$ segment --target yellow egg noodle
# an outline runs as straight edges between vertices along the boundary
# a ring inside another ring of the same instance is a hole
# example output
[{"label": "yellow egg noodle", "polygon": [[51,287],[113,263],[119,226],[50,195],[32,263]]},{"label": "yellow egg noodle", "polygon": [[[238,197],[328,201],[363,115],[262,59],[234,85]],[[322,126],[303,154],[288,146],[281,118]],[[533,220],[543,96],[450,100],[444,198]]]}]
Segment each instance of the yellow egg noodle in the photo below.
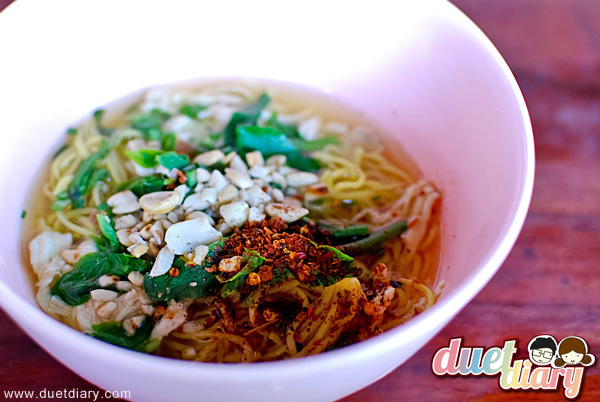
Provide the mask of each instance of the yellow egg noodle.
[{"label": "yellow egg noodle", "polygon": [[[182,359],[211,362],[247,362],[285,359],[320,353],[367,337],[364,333],[356,334],[349,343],[342,340],[350,327],[368,307],[371,311],[368,337],[400,325],[433,305],[440,294],[443,282],[433,288],[438,263],[440,195],[432,182],[418,178],[418,172],[406,170],[404,162],[388,157],[375,137],[375,130],[361,122],[337,121],[317,107],[293,107],[272,89],[271,101],[261,112],[257,124],[262,125],[275,115],[281,124],[296,126],[303,139],[314,140],[333,134],[341,141],[308,153],[323,166],[318,174],[325,197],[307,197],[312,187],[299,186],[285,194],[286,199],[298,198],[310,212],[308,217],[366,225],[372,233],[386,227],[391,221],[406,220],[408,228],[402,235],[388,240],[383,250],[355,257],[353,263],[363,269],[360,277],[346,277],[328,286],[312,286],[293,277],[270,286],[260,287],[260,304],[249,304],[246,296],[239,292],[223,297],[213,294],[195,298],[149,305],[139,278],[130,282],[123,278],[106,287],[118,295],[106,300],[92,299],[78,306],[69,305],[50,293],[53,283],[72,269],[73,263],[55,256],[48,264],[58,261],[60,266],[49,275],[34,266],[38,279],[38,300],[46,312],[76,329],[90,333],[92,326],[109,319],[100,317],[100,309],[118,309],[102,317],[120,318],[131,336],[142,319],[132,321],[125,311],[118,312],[126,303],[136,303],[135,315],[156,318],[158,309],[170,313],[176,303],[186,316],[183,323],[165,333],[151,353]],[[89,119],[68,136],[67,147],[55,156],[50,163],[43,191],[49,201],[37,216],[38,223],[28,240],[35,234],[51,231],[71,234],[74,243],[68,245],[72,250],[91,236],[102,236],[94,220],[121,184],[146,174],[127,157],[133,141],[145,141],[141,131],[121,125],[132,115],[128,112],[113,118],[105,125],[117,128],[109,134],[103,133],[97,119]],[[201,104],[195,120],[174,117],[163,123],[176,133],[178,141],[193,143],[198,138],[206,139],[212,132],[221,132],[235,113],[256,100],[262,92],[257,86],[245,85],[218,85],[197,89],[151,89],[134,109],[136,114],[158,109],[175,117],[187,104]],[[103,142],[108,142],[111,148],[102,163],[110,179],[97,181],[83,197],[86,206],[79,208],[50,209],[49,205],[68,190],[82,164],[102,147]],[[367,284],[378,279],[386,283],[394,282],[388,303],[375,298],[365,304]],[[193,265],[197,250],[180,254],[185,262]],[[147,246],[141,258],[152,260],[158,257]],[[224,228],[223,236],[232,231],[221,219],[214,227]],[[121,301],[130,293],[146,301]],[[137,245],[121,242],[131,251]],[[267,191],[273,197],[275,185]],[[387,271],[381,271],[380,264],[385,264]],[[141,211],[134,214],[140,220]]]}]

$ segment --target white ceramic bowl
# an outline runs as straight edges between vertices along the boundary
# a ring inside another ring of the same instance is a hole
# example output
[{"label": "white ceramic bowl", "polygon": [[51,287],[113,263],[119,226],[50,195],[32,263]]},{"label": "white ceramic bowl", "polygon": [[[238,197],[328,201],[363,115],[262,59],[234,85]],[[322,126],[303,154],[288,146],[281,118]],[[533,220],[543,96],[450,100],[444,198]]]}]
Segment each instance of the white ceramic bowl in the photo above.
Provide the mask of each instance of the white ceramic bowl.
[{"label": "white ceramic bowl", "polygon": [[[500,55],[477,27],[450,3],[439,1],[372,3],[295,3],[159,2],[100,2],[19,0],[0,15],[0,38],[11,38],[0,45],[3,65],[0,80],[1,136],[0,161],[3,229],[0,235],[0,305],[28,335],[49,353],[84,378],[108,390],[131,390],[132,399],[140,401],[243,400],[325,401],[340,398],[369,384],[404,362],[448,323],[487,283],[507,256],[521,229],[531,198],[534,168],[533,140],[528,114],[518,86]],[[407,323],[373,339],[326,354],[289,361],[243,365],[223,365],[192,363],[134,353],[84,336],[43,314],[35,303],[32,290],[22,270],[17,239],[21,211],[30,195],[27,190],[44,158],[59,145],[66,127],[105,103],[143,87],[194,77],[246,76],[292,82],[321,90],[360,110],[401,141],[420,166],[425,176],[434,180],[443,191],[442,253],[439,277],[446,281],[446,288],[435,306]]]}]

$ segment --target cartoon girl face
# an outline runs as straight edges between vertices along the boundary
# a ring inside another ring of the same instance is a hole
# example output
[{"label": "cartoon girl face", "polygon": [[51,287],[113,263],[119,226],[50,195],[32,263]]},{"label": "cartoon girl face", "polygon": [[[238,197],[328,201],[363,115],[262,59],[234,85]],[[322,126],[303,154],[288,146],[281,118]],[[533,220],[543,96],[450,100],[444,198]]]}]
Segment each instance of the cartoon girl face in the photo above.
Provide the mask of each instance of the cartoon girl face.
[{"label": "cartoon girl face", "polygon": [[593,364],[595,360],[595,356],[588,352],[588,348],[586,343],[582,338],[571,336],[563,339],[558,346],[558,350],[560,357],[558,358],[552,363],[553,367],[562,367],[566,365],[574,365],[581,364],[585,366],[588,366]]},{"label": "cartoon girl face", "polygon": [[578,353],[574,350],[567,353],[561,355],[561,357],[566,364],[577,364],[581,362],[584,356],[584,354],[582,353]]}]

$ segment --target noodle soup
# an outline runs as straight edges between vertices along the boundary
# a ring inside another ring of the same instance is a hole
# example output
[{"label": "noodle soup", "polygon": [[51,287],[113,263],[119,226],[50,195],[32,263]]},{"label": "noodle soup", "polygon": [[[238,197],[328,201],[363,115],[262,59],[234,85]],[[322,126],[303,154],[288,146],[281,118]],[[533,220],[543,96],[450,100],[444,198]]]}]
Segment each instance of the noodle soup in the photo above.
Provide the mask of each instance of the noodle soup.
[{"label": "noodle soup", "polygon": [[325,96],[298,89],[238,82],[207,85],[196,88],[157,88],[148,91],[137,103],[96,113],[81,125],[68,129],[67,142],[52,159],[41,188],[48,203],[35,207],[36,223],[24,241],[36,280],[36,300],[46,313],[91,336],[129,349],[182,359],[211,362],[247,362],[277,360],[316,354],[367,339],[406,321],[435,303],[443,283],[434,284],[438,265],[440,195],[433,183],[419,177],[418,169],[398,145],[387,142],[364,119]]}]

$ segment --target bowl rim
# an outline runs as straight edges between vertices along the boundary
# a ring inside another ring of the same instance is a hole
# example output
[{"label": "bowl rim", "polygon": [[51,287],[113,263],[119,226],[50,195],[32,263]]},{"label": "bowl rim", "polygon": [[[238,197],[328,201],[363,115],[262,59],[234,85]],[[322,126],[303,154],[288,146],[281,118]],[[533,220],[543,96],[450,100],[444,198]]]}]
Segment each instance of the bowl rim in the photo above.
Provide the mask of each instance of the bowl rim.
[{"label": "bowl rim", "polygon": [[[333,370],[337,367],[360,364],[361,361],[391,351],[398,337],[402,335],[404,342],[418,339],[428,333],[437,333],[475,297],[491,279],[505,260],[515,243],[523,226],[532,199],[535,165],[535,155],[532,126],[525,101],[515,78],[501,55],[484,33],[459,9],[449,2],[440,2],[441,6],[449,8],[444,12],[458,18],[462,27],[470,32],[484,52],[500,67],[501,73],[518,107],[522,128],[523,158],[524,166],[519,199],[508,226],[498,235],[499,245],[480,263],[475,271],[465,277],[459,285],[444,297],[443,305],[438,303],[400,326],[391,329],[380,335],[340,349],[321,354],[295,359],[267,362],[259,362],[248,365],[191,362],[134,352],[92,338],[54,319],[13,292],[10,287],[0,280],[0,306],[19,327],[44,327],[47,334],[56,344],[71,345],[73,351],[89,354],[106,361],[118,359],[121,367],[136,369],[145,364],[144,371],[153,370],[170,371],[175,375],[192,381],[202,377],[204,381],[221,376],[225,372],[230,375],[243,374],[246,381],[283,378],[308,370],[313,371],[317,366],[319,371]],[[25,328],[31,339],[38,342]],[[414,349],[409,357],[418,351]],[[445,325],[439,326],[440,321]]]}]

